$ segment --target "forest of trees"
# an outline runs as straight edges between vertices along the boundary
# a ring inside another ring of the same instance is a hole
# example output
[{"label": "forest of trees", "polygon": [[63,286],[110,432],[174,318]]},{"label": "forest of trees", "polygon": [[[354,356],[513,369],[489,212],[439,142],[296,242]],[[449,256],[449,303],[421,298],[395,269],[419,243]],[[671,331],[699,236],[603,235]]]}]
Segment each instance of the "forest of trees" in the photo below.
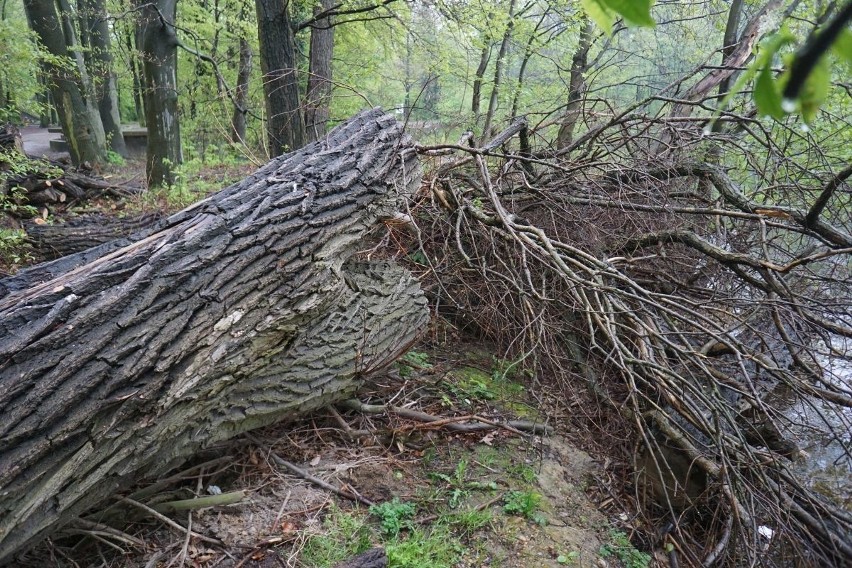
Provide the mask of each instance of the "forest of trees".
[{"label": "forest of trees", "polygon": [[[129,159],[121,125],[147,127],[146,188],[153,193],[182,185],[187,164],[266,163],[277,156],[316,177],[303,178],[262,170],[280,189],[347,179],[351,164],[314,165],[310,153],[363,144],[371,190],[388,183],[406,197],[392,224],[371,210],[363,215],[388,233],[377,238],[349,208],[349,181],[333,185],[346,238],[334,242],[337,271],[368,237],[419,279],[434,313],[467,332],[494,341],[511,357],[551,380],[568,401],[576,390],[605,410],[606,429],[624,431],[662,479],[676,475],[672,451],[715,484],[710,518],[681,515],[673,497],[657,504],[660,517],[676,519],[685,565],[736,565],[745,561],[838,565],[851,560],[852,377],[847,372],[852,347],[852,2],[820,0],[254,0],[0,0],[0,122],[59,124],[73,163],[97,170]],[[17,354],[56,344],[44,330],[65,321],[45,307],[54,297],[32,283],[67,277],[95,296],[77,268],[97,256],[0,281],[0,331],[39,321],[39,333],[1,341],[0,411],[13,409],[12,372],[24,368]],[[817,430],[845,478],[834,494],[821,494],[808,479],[806,441]],[[202,215],[246,215],[233,187],[180,216],[179,223],[201,223],[213,243],[222,236]],[[215,281],[214,259],[171,221],[137,237],[140,244],[169,229],[190,262],[202,264]],[[375,106],[396,118],[414,142],[379,118],[376,132],[345,120]],[[258,209],[231,229],[239,237],[272,206],[250,177],[243,187]],[[147,248],[124,257],[123,271],[146,266],[163,290],[173,269],[146,264]],[[426,170],[419,190],[408,187],[414,152]],[[778,536],[768,558],[759,534],[769,524]],[[420,295],[409,317],[423,325]],[[7,509],[29,520],[27,507],[12,503]],[[4,458],[5,430],[0,427],[0,466]],[[405,171],[384,171],[385,157]],[[0,553],[5,535],[0,498]],[[319,260],[326,249],[310,240]],[[367,209],[360,193],[350,202]],[[36,382],[38,371],[19,371]],[[398,333],[408,342],[414,327]]]}]

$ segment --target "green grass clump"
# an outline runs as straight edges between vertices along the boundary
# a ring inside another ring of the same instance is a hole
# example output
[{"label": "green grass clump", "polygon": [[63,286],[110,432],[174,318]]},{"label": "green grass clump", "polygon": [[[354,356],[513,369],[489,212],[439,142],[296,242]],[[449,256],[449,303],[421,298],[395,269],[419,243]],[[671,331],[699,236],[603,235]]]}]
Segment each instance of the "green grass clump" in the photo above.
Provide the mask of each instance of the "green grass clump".
[{"label": "green grass clump", "polygon": [[364,518],[342,511],[333,505],[331,512],[323,522],[322,533],[311,535],[307,540],[301,554],[300,560],[307,566],[314,568],[328,568],[342,561],[367,550],[372,547],[371,538],[372,531]]},{"label": "green grass clump", "polygon": [[460,540],[453,536],[446,526],[438,525],[429,530],[415,529],[410,532],[406,538],[402,539],[398,538],[388,542],[385,546],[389,562],[389,568],[451,568],[456,565],[465,549]]}]

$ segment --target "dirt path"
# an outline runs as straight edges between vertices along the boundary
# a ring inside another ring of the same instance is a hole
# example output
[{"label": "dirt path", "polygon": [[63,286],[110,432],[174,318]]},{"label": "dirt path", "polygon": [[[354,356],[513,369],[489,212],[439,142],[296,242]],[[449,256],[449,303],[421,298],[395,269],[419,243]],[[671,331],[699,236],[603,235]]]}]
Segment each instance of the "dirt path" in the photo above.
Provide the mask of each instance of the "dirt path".
[{"label": "dirt path", "polygon": [[69,153],[64,151],[60,152],[53,151],[50,147],[50,140],[60,137],[58,133],[50,133],[47,128],[43,128],[32,126],[27,126],[20,129],[25,151],[28,155],[36,158],[43,157],[53,160],[65,157],[69,157]]}]

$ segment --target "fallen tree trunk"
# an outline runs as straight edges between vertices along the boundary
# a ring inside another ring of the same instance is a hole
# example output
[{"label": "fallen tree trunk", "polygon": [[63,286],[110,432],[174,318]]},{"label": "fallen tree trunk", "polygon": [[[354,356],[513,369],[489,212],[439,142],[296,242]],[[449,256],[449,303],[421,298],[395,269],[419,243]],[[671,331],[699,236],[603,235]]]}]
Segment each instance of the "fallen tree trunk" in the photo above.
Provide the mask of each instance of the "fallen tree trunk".
[{"label": "fallen tree trunk", "polygon": [[276,159],[247,179],[162,222],[121,249],[107,247],[61,259],[48,268],[24,271],[1,287],[7,292],[0,302],[0,524],[0,563],[140,476],[160,474],[202,447],[238,434],[351,396],[361,377],[391,362],[413,342],[428,321],[426,302],[415,278],[388,262],[360,263],[350,259],[382,218],[391,215],[419,181],[419,169],[410,141],[393,118],[375,110],[364,112],[302,150]]},{"label": "fallen tree trunk", "polygon": [[161,214],[148,213],[126,218],[111,217],[101,214],[87,215],[72,219],[68,222],[56,224],[41,224],[30,222],[24,225],[29,240],[42,258],[51,259],[74,254],[127,236],[151,226],[162,218]]}]

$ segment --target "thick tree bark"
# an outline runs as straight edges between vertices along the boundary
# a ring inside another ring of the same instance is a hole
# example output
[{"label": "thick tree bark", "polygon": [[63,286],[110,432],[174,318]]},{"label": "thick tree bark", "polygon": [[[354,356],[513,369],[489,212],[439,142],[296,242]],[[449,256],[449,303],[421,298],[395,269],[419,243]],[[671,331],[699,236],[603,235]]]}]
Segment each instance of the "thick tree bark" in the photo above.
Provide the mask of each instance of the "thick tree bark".
[{"label": "thick tree bark", "polygon": [[52,280],[34,284],[33,274],[47,275],[43,268],[14,276],[0,305],[0,483],[0,564],[31,542],[48,534],[139,476],[160,474],[200,448],[247,431],[351,396],[363,376],[390,363],[408,347],[429,321],[428,309],[416,278],[389,262],[361,263],[350,259],[379,220],[394,213],[419,183],[419,167],[410,141],[393,118],[373,109],[355,117],[304,150],[277,158],[250,177],[177,214],[135,242],[67,272],[57,269]]},{"label": "thick tree bark", "polygon": [[104,0],[79,0],[82,14],[88,26],[88,37],[90,66],[89,70],[93,80],[94,95],[109,147],[113,151],[124,157],[128,155],[122,132],[119,110],[116,77],[114,70],[108,18]]},{"label": "thick tree bark", "polygon": [[139,18],[137,28],[137,44],[141,53],[145,88],[143,94],[145,101],[146,124],[148,128],[146,170],[149,187],[172,185],[175,181],[175,167],[183,162],[180,137],[177,88],[177,38],[175,32],[176,0],[157,0],[153,2],[143,2],[139,0]]},{"label": "thick tree bark", "polygon": [[[63,66],[47,60],[43,65],[47,83],[51,93],[67,143],[72,161],[76,164],[88,162],[94,165],[102,163],[105,158],[105,149],[103,145],[103,127],[97,114],[92,114],[87,106],[83,92],[74,73]],[[30,25],[50,54],[61,59],[70,57],[61,24],[53,0],[25,0],[24,5]]]},{"label": "thick tree bark", "polygon": [[[311,25],[309,64],[309,72],[305,102],[305,129],[307,142],[313,142],[325,135],[330,114],[329,109],[332,91],[332,60],[334,45],[334,29],[330,18],[321,18]],[[314,9],[315,14],[332,9],[336,4],[336,0],[322,0]]]},{"label": "thick tree bark", "polygon": [[276,156],[285,151],[291,151],[301,148],[304,143],[304,129],[300,99],[295,51],[295,31],[288,12],[289,2],[284,0],[256,0],[259,48],[267,115],[268,150],[271,156]]}]

